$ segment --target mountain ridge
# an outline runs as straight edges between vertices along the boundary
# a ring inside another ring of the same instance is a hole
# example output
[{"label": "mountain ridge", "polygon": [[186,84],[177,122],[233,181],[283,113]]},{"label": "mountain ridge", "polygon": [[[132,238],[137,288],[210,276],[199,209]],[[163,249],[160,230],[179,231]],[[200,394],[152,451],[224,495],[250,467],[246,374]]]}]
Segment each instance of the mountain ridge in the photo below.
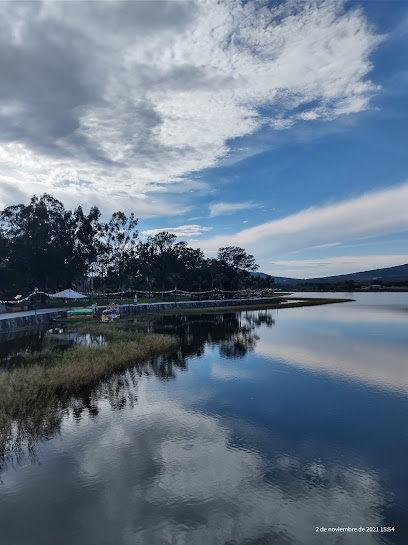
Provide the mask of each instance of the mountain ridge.
[{"label": "mountain ridge", "polygon": [[[283,284],[326,283],[333,283],[345,281],[374,281],[376,280],[386,282],[395,282],[408,281],[408,264],[404,264],[396,266],[359,272],[332,276],[319,277],[308,279],[301,279],[286,277],[280,277],[271,275],[275,280],[275,284],[285,283]],[[256,276],[266,277],[268,275],[264,273],[252,273]]]}]

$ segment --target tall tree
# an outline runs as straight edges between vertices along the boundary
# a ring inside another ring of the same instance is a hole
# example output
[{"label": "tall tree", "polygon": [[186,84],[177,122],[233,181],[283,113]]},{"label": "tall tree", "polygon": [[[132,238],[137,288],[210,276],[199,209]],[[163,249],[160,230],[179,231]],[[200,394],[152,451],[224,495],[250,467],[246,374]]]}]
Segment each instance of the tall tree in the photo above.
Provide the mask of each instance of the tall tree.
[{"label": "tall tree", "polygon": [[97,206],[92,207],[88,215],[85,215],[81,206],[79,206],[69,218],[69,235],[71,239],[72,250],[71,254],[67,255],[66,261],[69,268],[71,282],[84,276],[90,272],[92,264],[96,261],[101,251],[100,234],[102,230],[102,226],[99,221],[101,214]]},{"label": "tall tree", "polygon": [[13,273],[10,283],[10,289],[25,292],[36,287],[46,291],[67,287],[87,274],[91,263],[95,259],[98,252],[98,246],[95,236],[100,229],[99,218],[101,213],[95,206],[86,217],[80,205],[74,212],[66,211],[62,203],[47,193],[39,197],[33,196],[28,205],[21,204],[8,207],[0,213],[0,219],[4,241],[0,242],[0,246],[5,246],[7,253],[5,268]]},{"label": "tall tree", "polygon": [[197,273],[201,268],[203,261],[203,254],[201,250],[196,250],[189,247],[185,241],[176,242],[176,235],[163,231],[153,236],[149,236],[146,242],[140,242],[138,248],[138,263],[141,282],[146,284],[150,290],[153,286],[161,290],[171,289],[178,285],[184,287],[188,285],[194,285],[197,279]]},{"label": "tall tree", "polygon": [[72,250],[68,234],[69,228],[69,214],[65,210],[63,204],[47,193],[39,197],[34,195],[28,206],[21,204],[7,207],[0,216],[3,226],[3,231],[8,242],[10,263],[16,274],[25,288],[32,288],[35,284],[44,289],[54,284],[56,279],[64,277],[66,258]]},{"label": "tall tree", "polygon": [[116,287],[123,291],[125,282],[129,278],[131,267],[131,263],[136,254],[138,232],[136,228],[138,224],[138,220],[133,213],[128,216],[119,210],[113,214],[109,222],[103,224],[99,232],[97,239],[99,254],[96,262],[93,266],[94,271],[100,276],[111,282],[112,286]]},{"label": "tall tree", "polygon": [[224,247],[219,249],[218,254],[218,260],[224,262],[228,265],[237,269],[249,271],[256,271],[259,267],[256,263],[254,256],[250,254],[247,254],[245,250],[240,247],[230,246],[228,247]]}]

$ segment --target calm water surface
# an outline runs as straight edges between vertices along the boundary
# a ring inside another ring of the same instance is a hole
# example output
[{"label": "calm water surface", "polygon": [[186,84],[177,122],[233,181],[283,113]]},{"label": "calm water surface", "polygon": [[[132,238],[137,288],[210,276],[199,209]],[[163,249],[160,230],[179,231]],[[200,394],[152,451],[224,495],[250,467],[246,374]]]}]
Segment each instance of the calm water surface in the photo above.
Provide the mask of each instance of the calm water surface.
[{"label": "calm water surface", "polygon": [[[48,408],[36,426],[28,426],[30,447],[8,452],[0,474],[0,543],[6,545],[301,545],[408,544],[408,293],[358,293],[356,303],[216,315],[160,318],[154,329],[180,336],[179,354],[146,363],[66,403]],[[373,527],[394,526],[395,533],[316,533],[316,527]]]}]

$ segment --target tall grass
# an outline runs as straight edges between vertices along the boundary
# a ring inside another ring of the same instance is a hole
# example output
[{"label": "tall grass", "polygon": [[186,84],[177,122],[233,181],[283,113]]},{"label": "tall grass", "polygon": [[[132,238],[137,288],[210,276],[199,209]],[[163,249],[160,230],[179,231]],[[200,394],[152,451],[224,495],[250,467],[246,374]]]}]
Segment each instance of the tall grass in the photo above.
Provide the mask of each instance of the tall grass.
[{"label": "tall grass", "polygon": [[0,409],[13,418],[39,404],[46,403],[54,396],[65,396],[74,393],[84,387],[92,385],[116,372],[122,371],[131,363],[139,362],[149,358],[174,351],[176,347],[176,341],[169,336],[154,334],[132,336],[132,340],[128,340],[131,334],[117,330],[108,334],[109,338],[116,337],[116,341],[107,346],[97,347],[80,347],[70,348],[61,354],[47,350],[41,353],[28,356],[24,367],[0,374]]},{"label": "tall grass", "polygon": [[59,427],[67,403],[72,396],[81,395],[85,390],[89,391],[101,384],[103,380],[118,375],[135,364],[151,360],[176,351],[176,341],[173,337],[157,334],[135,334],[117,327],[103,328],[104,324],[87,324],[76,329],[99,335],[102,331],[109,342],[108,346],[84,347],[73,347],[61,352],[49,350],[27,356],[24,367],[0,373],[0,469],[8,460],[18,458],[26,448],[31,457],[35,451],[35,445],[38,440],[53,434]]},{"label": "tall grass", "polygon": [[[177,348],[177,340],[169,336],[150,333],[152,328],[151,323],[163,314],[208,314],[272,308],[283,308],[291,306],[304,306],[347,301],[349,300],[304,298],[296,301],[285,300],[280,303],[273,303],[224,307],[213,307],[190,309],[173,309],[163,312],[138,315],[136,324],[134,316],[107,324],[95,320],[70,324],[70,329],[79,333],[89,333],[93,335],[102,335],[108,342],[108,346],[78,347],[71,347],[62,352],[48,350],[27,356],[24,367],[0,373],[0,468],[9,455],[18,455],[26,447],[31,448],[38,440],[51,435],[58,429],[69,400],[83,392],[106,383],[105,379],[113,379],[121,373],[135,364],[175,352]],[[135,328],[144,333],[135,333]]]}]

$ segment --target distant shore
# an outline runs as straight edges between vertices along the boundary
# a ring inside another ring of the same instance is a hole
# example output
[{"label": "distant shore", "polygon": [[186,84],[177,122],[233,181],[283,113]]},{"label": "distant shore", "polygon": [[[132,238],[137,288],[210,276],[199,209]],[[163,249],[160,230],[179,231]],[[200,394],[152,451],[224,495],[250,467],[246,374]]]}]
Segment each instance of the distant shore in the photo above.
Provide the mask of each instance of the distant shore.
[{"label": "distant shore", "polygon": [[[225,313],[229,313],[252,310],[259,310],[291,308],[339,303],[353,302],[356,299],[348,298],[326,298],[304,297],[297,297],[293,300],[280,298],[275,304],[275,302],[247,304],[231,306],[202,307],[196,308],[182,308],[164,309],[159,311],[159,314],[170,315],[179,314],[204,314]],[[158,314],[156,310],[155,312],[147,312],[143,314],[144,317],[148,315]]]}]

